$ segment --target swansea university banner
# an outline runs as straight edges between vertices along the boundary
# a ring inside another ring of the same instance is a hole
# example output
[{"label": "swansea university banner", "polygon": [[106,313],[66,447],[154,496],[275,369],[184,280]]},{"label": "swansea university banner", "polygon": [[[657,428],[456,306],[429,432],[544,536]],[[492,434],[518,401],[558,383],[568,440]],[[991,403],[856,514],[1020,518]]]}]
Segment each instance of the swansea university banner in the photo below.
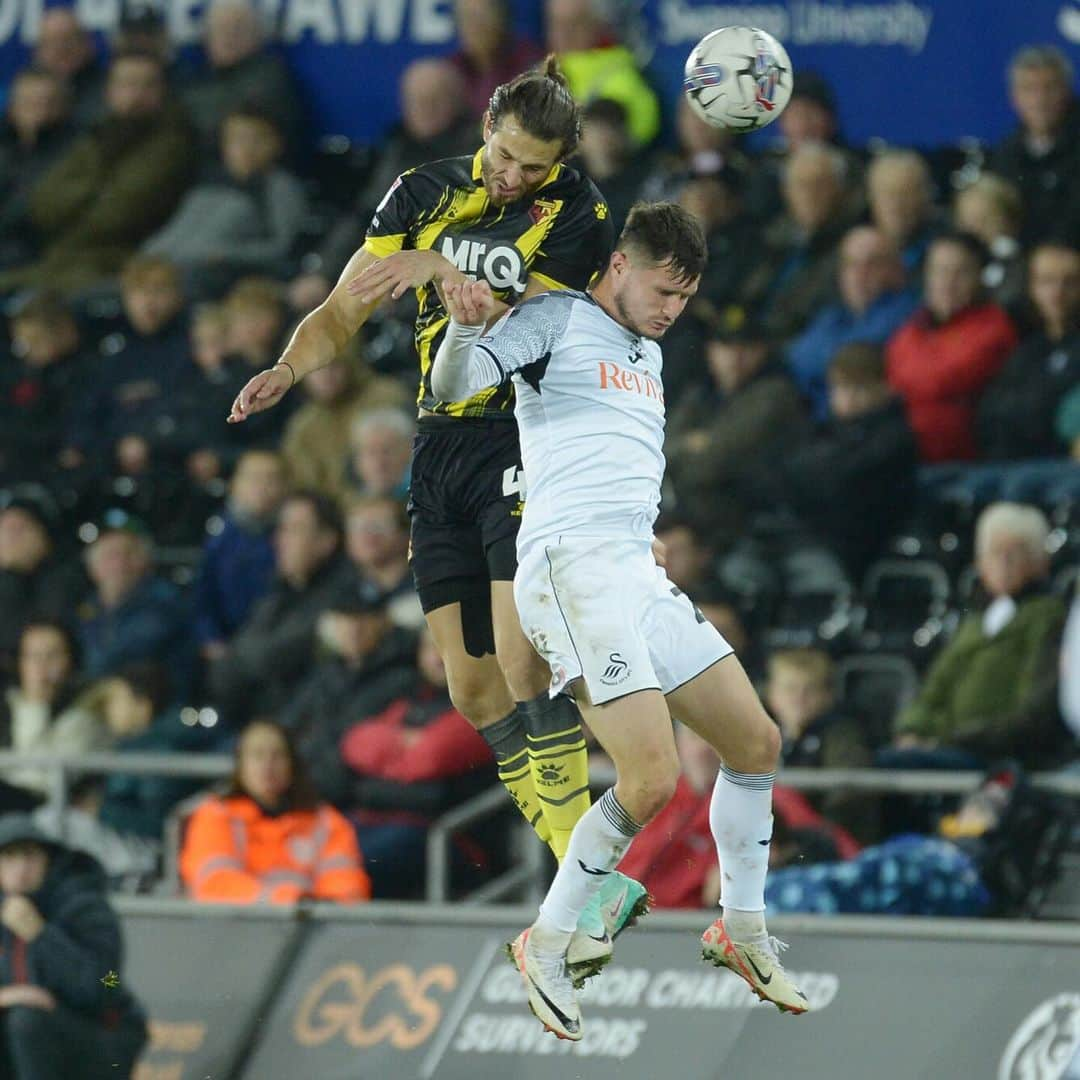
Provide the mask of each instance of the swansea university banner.
[{"label": "swansea university banner", "polygon": [[[857,145],[877,136],[893,143],[930,146],[973,136],[996,141],[1011,126],[1004,72],[1009,56],[1024,43],[1047,42],[1060,46],[1080,65],[1080,0],[758,0],[718,3],[705,0],[623,0],[622,25],[649,59],[648,72],[669,105],[679,92],[683,62],[694,41],[716,27],[736,23],[761,26],[785,42],[796,68],[820,70],[835,87],[845,135]],[[260,0],[309,99],[317,132],[345,134],[365,142],[380,137],[397,116],[397,87],[402,68],[415,57],[454,49],[453,0]],[[44,0],[0,0],[0,80],[5,85],[27,57],[27,43],[34,39]],[[175,42],[182,47],[195,43],[206,0],[160,0]],[[81,17],[89,27],[105,35],[116,23],[123,0],[74,0]],[[512,0],[518,27],[540,37],[542,0]]]}]

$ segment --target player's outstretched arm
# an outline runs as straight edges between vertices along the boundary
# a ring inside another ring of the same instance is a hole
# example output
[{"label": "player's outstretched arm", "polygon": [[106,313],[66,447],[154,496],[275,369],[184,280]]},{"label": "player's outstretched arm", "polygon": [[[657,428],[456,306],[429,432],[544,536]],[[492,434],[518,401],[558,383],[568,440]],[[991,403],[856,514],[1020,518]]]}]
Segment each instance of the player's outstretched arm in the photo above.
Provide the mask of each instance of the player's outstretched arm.
[{"label": "player's outstretched arm", "polygon": [[480,390],[503,381],[504,373],[490,352],[475,347],[484,332],[487,324],[495,312],[497,303],[487,283],[467,280],[462,283],[448,283],[444,291],[445,305],[450,318],[444,338],[437,351],[431,371],[431,388],[436,397],[445,401],[462,401]]},{"label": "player's outstretched arm", "polygon": [[277,404],[291,388],[307,374],[332,362],[369,317],[377,302],[368,302],[348,291],[348,283],[368,267],[380,261],[378,257],[361,248],[352,256],[335,287],[325,301],[306,316],[300,323],[275,366],[258,373],[245,385],[233,403],[228,422],[237,423],[256,413],[267,410]]}]

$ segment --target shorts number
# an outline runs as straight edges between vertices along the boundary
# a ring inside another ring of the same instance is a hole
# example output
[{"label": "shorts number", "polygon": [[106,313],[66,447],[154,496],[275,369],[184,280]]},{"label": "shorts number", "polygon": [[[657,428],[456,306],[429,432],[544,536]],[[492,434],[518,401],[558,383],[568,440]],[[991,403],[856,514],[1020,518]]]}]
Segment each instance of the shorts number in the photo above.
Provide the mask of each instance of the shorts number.
[{"label": "shorts number", "polygon": [[512,465],[505,469],[502,476],[502,496],[518,495],[519,499],[524,499],[524,476],[521,467]]}]

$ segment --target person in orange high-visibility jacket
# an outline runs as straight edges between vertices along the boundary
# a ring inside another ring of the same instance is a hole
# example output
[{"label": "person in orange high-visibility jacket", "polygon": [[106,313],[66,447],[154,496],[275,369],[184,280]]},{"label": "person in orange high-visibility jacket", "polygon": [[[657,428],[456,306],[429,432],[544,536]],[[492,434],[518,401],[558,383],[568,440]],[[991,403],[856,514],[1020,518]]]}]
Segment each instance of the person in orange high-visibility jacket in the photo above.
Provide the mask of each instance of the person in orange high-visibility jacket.
[{"label": "person in orange high-visibility jacket", "polygon": [[246,904],[261,902],[285,904],[305,898],[353,903],[371,898],[371,888],[353,828],[339,812],[316,799],[286,732],[274,722],[260,720],[248,725],[238,741],[236,768],[229,790],[221,796],[212,796],[199,806],[188,822],[180,858],[181,875],[189,896],[200,901]]}]

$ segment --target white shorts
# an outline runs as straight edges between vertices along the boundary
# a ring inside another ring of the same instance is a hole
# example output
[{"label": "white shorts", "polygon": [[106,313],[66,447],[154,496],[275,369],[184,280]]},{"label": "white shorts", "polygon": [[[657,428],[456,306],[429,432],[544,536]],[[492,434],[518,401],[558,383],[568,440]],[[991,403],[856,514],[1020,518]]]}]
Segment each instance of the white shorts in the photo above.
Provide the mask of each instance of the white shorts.
[{"label": "white shorts", "polygon": [[556,544],[531,546],[521,557],[514,583],[515,599],[523,631],[552,669],[550,693],[554,696],[579,677],[583,679],[593,704],[602,704],[644,689],[657,689],[668,695],[734,650],[657,565],[648,542],[619,540],[580,539]]}]

